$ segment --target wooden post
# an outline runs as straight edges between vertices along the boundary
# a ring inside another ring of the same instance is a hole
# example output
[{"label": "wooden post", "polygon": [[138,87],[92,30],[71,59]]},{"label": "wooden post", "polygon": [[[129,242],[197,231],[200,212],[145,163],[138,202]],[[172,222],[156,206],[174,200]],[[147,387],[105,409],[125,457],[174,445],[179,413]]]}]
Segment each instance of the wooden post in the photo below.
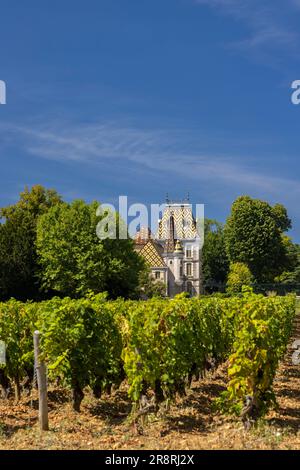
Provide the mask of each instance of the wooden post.
[{"label": "wooden post", "polygon": [[34,335],[34,351],[35,367],[37,375],[37,379],[39,396],[39,422],[41,430],[49,430],[48,417],[47,392],[46,370],[45,363],[40,361],[39,357],[40,353],[39,347],[40,341],[40,332],[35,330]]}]

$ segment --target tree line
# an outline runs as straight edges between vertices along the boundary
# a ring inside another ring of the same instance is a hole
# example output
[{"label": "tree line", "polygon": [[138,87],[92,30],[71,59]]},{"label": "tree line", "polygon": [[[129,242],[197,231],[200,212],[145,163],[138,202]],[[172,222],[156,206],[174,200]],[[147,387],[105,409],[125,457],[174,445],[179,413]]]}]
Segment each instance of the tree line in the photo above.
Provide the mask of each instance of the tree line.
[{"label": "tree line", "polygon": [[[40,300],[50,298],[55,295],[76,298],[84,296],[91,292],[95,294],[106,291],[110,298],[139,298],[142,292],[146,296],[160,295],[164,290],[162,286],[149,280],[149,268],[134,249],[133,239],[111,239],[99,240],[96,234],[96,227],[101,218],[95,214],[99,203],[95,201],[89,204],[81,200],[76,200],[70,203],[65,202],[55,190],[47,189],[40,185],[35,185],[31,189],[27,188],[21,193],[18,201],[14,204],[0,209],[0,300],[6,300],[13,297],[19,300]],[[203,285],[210,285],[229,283],[235,288],[237,283],[300,282],[300,253],[299,246],[293,243],[286,233],[292,226],[286,210],[281,204],[271,205],[266,202],[246,196],[241,196],[233,203],[230,214],[225,224],[209,219],[205,220],[205,240],[203,250]]]},{"label": "tree line", "polygon": [[30,189],[25,188],[16,204],[0,209],[0,216],[3,222],[0,226],[0,299],[5,300],[11,297],[21,300],[40,300],[50,298],[54,295],[75,297],[81,297],[91,292],[96,293],[107,291],[111,298],[121,297],[134,298],[138,296],[140,273],[146,269],[144,261],[134,250],[134,244],[130,238],[123,240],[99,240],[96,234],[96,227],[101,218],[96,215],[98,201],[88,204],[81,200],[76,200],[70,203],[64,202],[56,191],[46,189],[38,184]]}]

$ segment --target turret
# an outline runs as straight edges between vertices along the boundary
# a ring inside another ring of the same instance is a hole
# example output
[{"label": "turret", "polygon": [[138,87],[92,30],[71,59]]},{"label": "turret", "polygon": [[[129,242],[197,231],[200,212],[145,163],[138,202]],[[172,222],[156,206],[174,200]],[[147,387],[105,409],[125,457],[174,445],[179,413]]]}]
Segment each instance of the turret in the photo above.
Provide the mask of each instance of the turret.
[{"label": "turret", "polygon": [[182,282],[183,270],[182,265],[184,253],[183,255],[183,249],[182,244],[180,240],[177,240],[175,245],[174,254],[174,271],[175,282],[178,283]]}]

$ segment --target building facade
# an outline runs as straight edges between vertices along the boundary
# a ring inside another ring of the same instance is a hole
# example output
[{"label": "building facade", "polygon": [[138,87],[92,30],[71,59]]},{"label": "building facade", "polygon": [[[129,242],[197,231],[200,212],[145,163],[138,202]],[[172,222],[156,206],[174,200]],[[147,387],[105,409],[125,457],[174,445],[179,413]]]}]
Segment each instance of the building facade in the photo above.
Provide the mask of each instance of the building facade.
[{"label": "building facade", "polygon": [[136,234],[135,241],[136,250],[143,256],[150,267],[152,276],[155,280],[163,282],[166,287],[166,296],[173,297],[180,292],[187,292],[192,296],[196,296],[200,294],[202,290],[202,270],[200,240],[190,203],[172,203],[168,202],[165,207],[162,217],[158,223],[158,229],[155,236],[147,229],[143,228]]}]

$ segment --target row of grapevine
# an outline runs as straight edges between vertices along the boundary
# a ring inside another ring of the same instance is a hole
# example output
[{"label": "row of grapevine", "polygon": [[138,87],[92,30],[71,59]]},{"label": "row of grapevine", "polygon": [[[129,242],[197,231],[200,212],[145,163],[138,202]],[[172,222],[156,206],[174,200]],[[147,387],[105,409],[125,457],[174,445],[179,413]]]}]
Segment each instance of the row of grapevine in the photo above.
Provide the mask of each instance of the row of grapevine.
[{"label": "row of grapevine", "polygon": [[273,389],[273,383],[279,362],[285,353],[292,330],[292,326],[295,313],[295,300],[294,296],[268,298],[245,292],[244,301],[240,306],[238,314],[239,322],[228,363],[228,372],[229,380],[227,388],[218,401],[220,408],[242,416],[244,423],[248,425],[266,413],[269,408],[277,405]]},{"label": "row of grapevine", "polygon": [[227,314],[234,302],[231,298],[222,301],[212,298],[207,298],[200,301],[196,299],[187,299],[180,295],[169,301],[162,301],[152,300],[132,305],[128,316],[129,332],[123,352],[124,367],[130,387],[129,394],[135,403],[150,387],[156,393],[157,399],[170,398],[176,393],[183,389],[187,378],[191,379],[192,374],[199,375],[206,368],[208,361],[222,361],[230,350],[234,334],[234,324],[233,317]]},{"label": "row of grapevine", "polygon": [[210,365],[227,361],[229,378],[228,389],[219,400],[219,405],[224,409],[241,413],[246,399],[251,398],[251,406],[247,416],[254,417],[263,414],[274,401],[272,385],[278,362],[286,349],[295,310],[295,300],[294,296],[280,297],[264,297],[246,291],[243,296],[226,298],[214,297],[204,297],[200,299],[188,299],[182,294],[171,300],[155,299],[147,301],[107,301],[104,295],[92,296],[78,300],[55,298],[47,302],[23,304],[14,300],[0,304],[0,338],[7,344],[7,363],[5,367],[0,365],[0,384],[7,389],[10,383],[15,383],[16,395],[19,399],[21,386],[29,385],[33,370],[33,347],[32,336],[35,329],[40,329],[42,338],[41,353],[47,363],[49,378],[73,389],[73,408],[79,411],[85,388],[89,385],[97,398],[114,383],[117,387],[126,377],[129,387],[129,396],[135,404],[152,396],[157,404],[184,391],[194,375],[199,376]]}]

